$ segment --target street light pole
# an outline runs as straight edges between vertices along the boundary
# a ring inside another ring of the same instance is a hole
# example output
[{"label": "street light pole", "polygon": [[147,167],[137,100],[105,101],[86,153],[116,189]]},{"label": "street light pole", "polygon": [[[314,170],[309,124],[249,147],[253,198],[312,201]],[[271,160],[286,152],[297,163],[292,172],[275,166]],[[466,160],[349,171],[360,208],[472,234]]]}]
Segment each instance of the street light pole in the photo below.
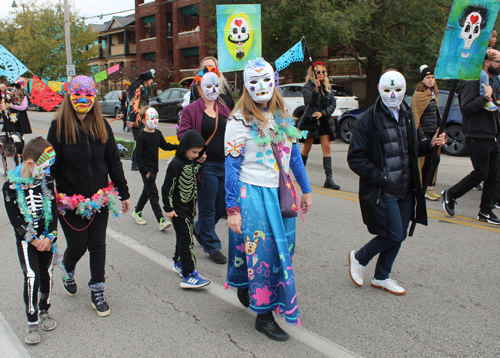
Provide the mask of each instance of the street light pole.
[{"label": "street light pole", "polygon": [[[66,52],[67,62],[67,69],[71,66],[73,65],[72,60],[71,44],[70,33],[70,29],[68,4],[68,0],[64,0],[64,17],[65,39]],[[71,82],[71,78],[72,76],[68,73],[68,69],[67,72],[67,80],[69,84]]]}]

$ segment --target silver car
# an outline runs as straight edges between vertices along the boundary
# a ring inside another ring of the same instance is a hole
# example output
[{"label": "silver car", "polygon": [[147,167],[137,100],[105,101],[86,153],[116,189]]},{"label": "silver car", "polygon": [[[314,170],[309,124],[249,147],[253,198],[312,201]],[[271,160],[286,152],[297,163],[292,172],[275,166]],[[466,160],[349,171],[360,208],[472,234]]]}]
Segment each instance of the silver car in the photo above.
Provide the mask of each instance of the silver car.
[{"label": "silver car", "polygon": [[105,95],[99,102],[100,107],[101,107],[102,114],[116,117],[120,112],[121,106],[121,102],[119,98],[122,91],[118,90],[115,91],[112,91]]}]

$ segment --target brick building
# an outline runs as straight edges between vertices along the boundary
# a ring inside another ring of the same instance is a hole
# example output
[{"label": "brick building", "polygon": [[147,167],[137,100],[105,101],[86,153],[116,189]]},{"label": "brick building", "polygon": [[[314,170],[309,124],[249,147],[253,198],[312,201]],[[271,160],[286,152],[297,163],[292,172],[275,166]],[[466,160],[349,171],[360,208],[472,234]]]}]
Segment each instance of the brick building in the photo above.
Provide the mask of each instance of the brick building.
[{"label": "brick building", "polygon": [[136,38],[137,44],[136,57],[137,61],[147,60],[168,59],[172,64],[174,71],[174,75],[170,82],[177,82],[186,77],[195,76],[200,60],[209,55],[206,43],[211,43],[215,41],[207,34],[211,23],[199,16],[203,6],[202,0],[180,0],[172,1],[158,0],[146,2],[142,0],[135,0],[136,15]]}]

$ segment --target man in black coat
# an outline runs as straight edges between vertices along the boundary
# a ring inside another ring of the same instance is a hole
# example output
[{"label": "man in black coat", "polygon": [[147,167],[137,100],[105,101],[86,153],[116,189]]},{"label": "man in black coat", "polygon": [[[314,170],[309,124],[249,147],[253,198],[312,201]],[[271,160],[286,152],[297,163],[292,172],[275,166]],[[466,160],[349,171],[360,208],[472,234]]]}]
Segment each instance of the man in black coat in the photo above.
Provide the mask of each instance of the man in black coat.
[{"label": "man in black coat", "polygon": [[458,89],[460,109],[463,116],[462,127],[473,167],[473,171],[452,187],[442,192],[443,208],[448,215],[454,216],[456,199],[464,195],[474,187],[484,181],[483,189],[481,197],[480,210],[476,219],[500,226],[500,219],[492,212],[494,198],[499,182],[498,177],[499,155],[498,137],[499,133],[498,109],[494,111],[490,111],[483,108],[491,98],[498,107],[496,94],[498,89],[493,90],[494,85],[492,77],[500,74],[500,52],[489,48],[483,64],[483,69],[488,75],[490,86],[482,85],[484,89],[484,95],[480,95],[480,81],[466,81]]},{"label": "man in black coat", "polygon": [[374,276],[371,281],[371,286],[385,290],[396,295],[403,295],[407,292],[393,280],[389,278],[393,264],[401,246],[406,237],[410,221],[414,224],[418,223],[427,225],[427,217],[424,194],[422,190],[418,165],[418,156],[424,156],[436,145],[444,146],[446,134],[437,137],[437,132],[431,140],[419,141],[416,132],[415,124],[409,106],[403,101],[406,89],[406,83],[403,75],[395,70],[388,70],[381,76],[378,87],[380,95],[375,104],[366,111],[356,122],[348,153],[348,162],[350,169],[360,176],[359,198],[363,219],[369,231],[376,236],[358,251],[354,250],[349,253],[349,269],[351,278],[356,285],[360,287],[364,284],[363,276],[366,266],[372,258],[379,254]]}]

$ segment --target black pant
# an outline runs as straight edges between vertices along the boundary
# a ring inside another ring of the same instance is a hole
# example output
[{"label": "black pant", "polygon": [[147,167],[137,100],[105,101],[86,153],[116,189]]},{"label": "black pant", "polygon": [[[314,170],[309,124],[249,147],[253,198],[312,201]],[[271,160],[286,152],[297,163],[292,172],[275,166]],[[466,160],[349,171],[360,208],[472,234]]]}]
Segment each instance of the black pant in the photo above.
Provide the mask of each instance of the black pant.
[{"label": "black pant", "polygon": [[[426,155],[425,158],[424,164],[422,167],[421,173],[422,177],[422,185],[428,184],[426,185],[428,186],[435,186],[435,181],[434,179],[437,168],[437,164],[440,162],[440,158],[439,151],[436,151],[434,156],[434,149],[430,154]],[[434,165],[434,169],[432,173],[433,174],[430,174],[431,165],[432,161]],[[432,175],[430,178],[429,179],[429,175]]]},{"label": "black pant", "polygon": [[159,222],[162,217],[163,217],[163,213],[159,204],[159,196],[157,187],[155,182],[156,178],[156,173],[149,172],[149,178],[146,178],[146,175],[142,173],[141,174],[144,185],[144,187],[136,206],[136,212],[142,211],[148,200],[149,200],[157,220]]},{"label": "black pant", "polygon": [[63,264],[67,272],[71,272],[75,270],[76,264],[88,249],[90,258],[90,263],[91,279],[88,284],[104,282],[106,247],[106,231],[108,222],[109,210],[106,208],[102,208],[100,213],[96,212],[91,222],[81,216],[76,214],[75,211],[67,211],[65,215],[59,215],[59,220],[65,236],[67,244],[67,248],[64,253]]},{"label": "black pant", "polygon": [[469,150],[470,157],[474,170],[459,182],[449,189],[449,194],[452,199],[460,198],[474,187],[484,181],[483,189],[481,199],[480,210],[488,212],[493,208],[493,202],[499,182],[498,176],[499,162],[499,149],[498,142],[493,139],[470,138],[466,138],[466,144]]},{"label": "black pant", "polygon": [[[29,322],[38,322],[38,310],[48,310],[50,307],[50,301],[53,282],[53,256],[52,251],[48,251],[40,252],[32,245],[21,239],[21,237],[17,237],[17,249],[20,262],[24,277],[24,300],[26,307],[26,313]],[[41,293],[38,305],[38,293],[39,289]]]},{"label": "black pant", "polygon": [[178,262],[180,260],[182,267],[183,276],[186,277],[195,270],[196,262],[195,254],[193,250],[193,242],[192,238],[193,232],[193,219],[177,217],[172,218],[172,223],[176,233],[176,242],[175,253],[173,258],[174,262]]},{"label": "black pant", "polygon": [[[131,128],[134,140],[136,141],[139,135],[142,131],[142,129],[138,127],[134,126]],[[132,166],[136,165],[136,151],[134,150],[132,154]]]},{"label": "black pant", "polygon": [[21,141],[19,142],[15,142],[15,152],[14,159],[16,166],[22,163],[22,156],[25,143],[23,138],[21,135]]}]

